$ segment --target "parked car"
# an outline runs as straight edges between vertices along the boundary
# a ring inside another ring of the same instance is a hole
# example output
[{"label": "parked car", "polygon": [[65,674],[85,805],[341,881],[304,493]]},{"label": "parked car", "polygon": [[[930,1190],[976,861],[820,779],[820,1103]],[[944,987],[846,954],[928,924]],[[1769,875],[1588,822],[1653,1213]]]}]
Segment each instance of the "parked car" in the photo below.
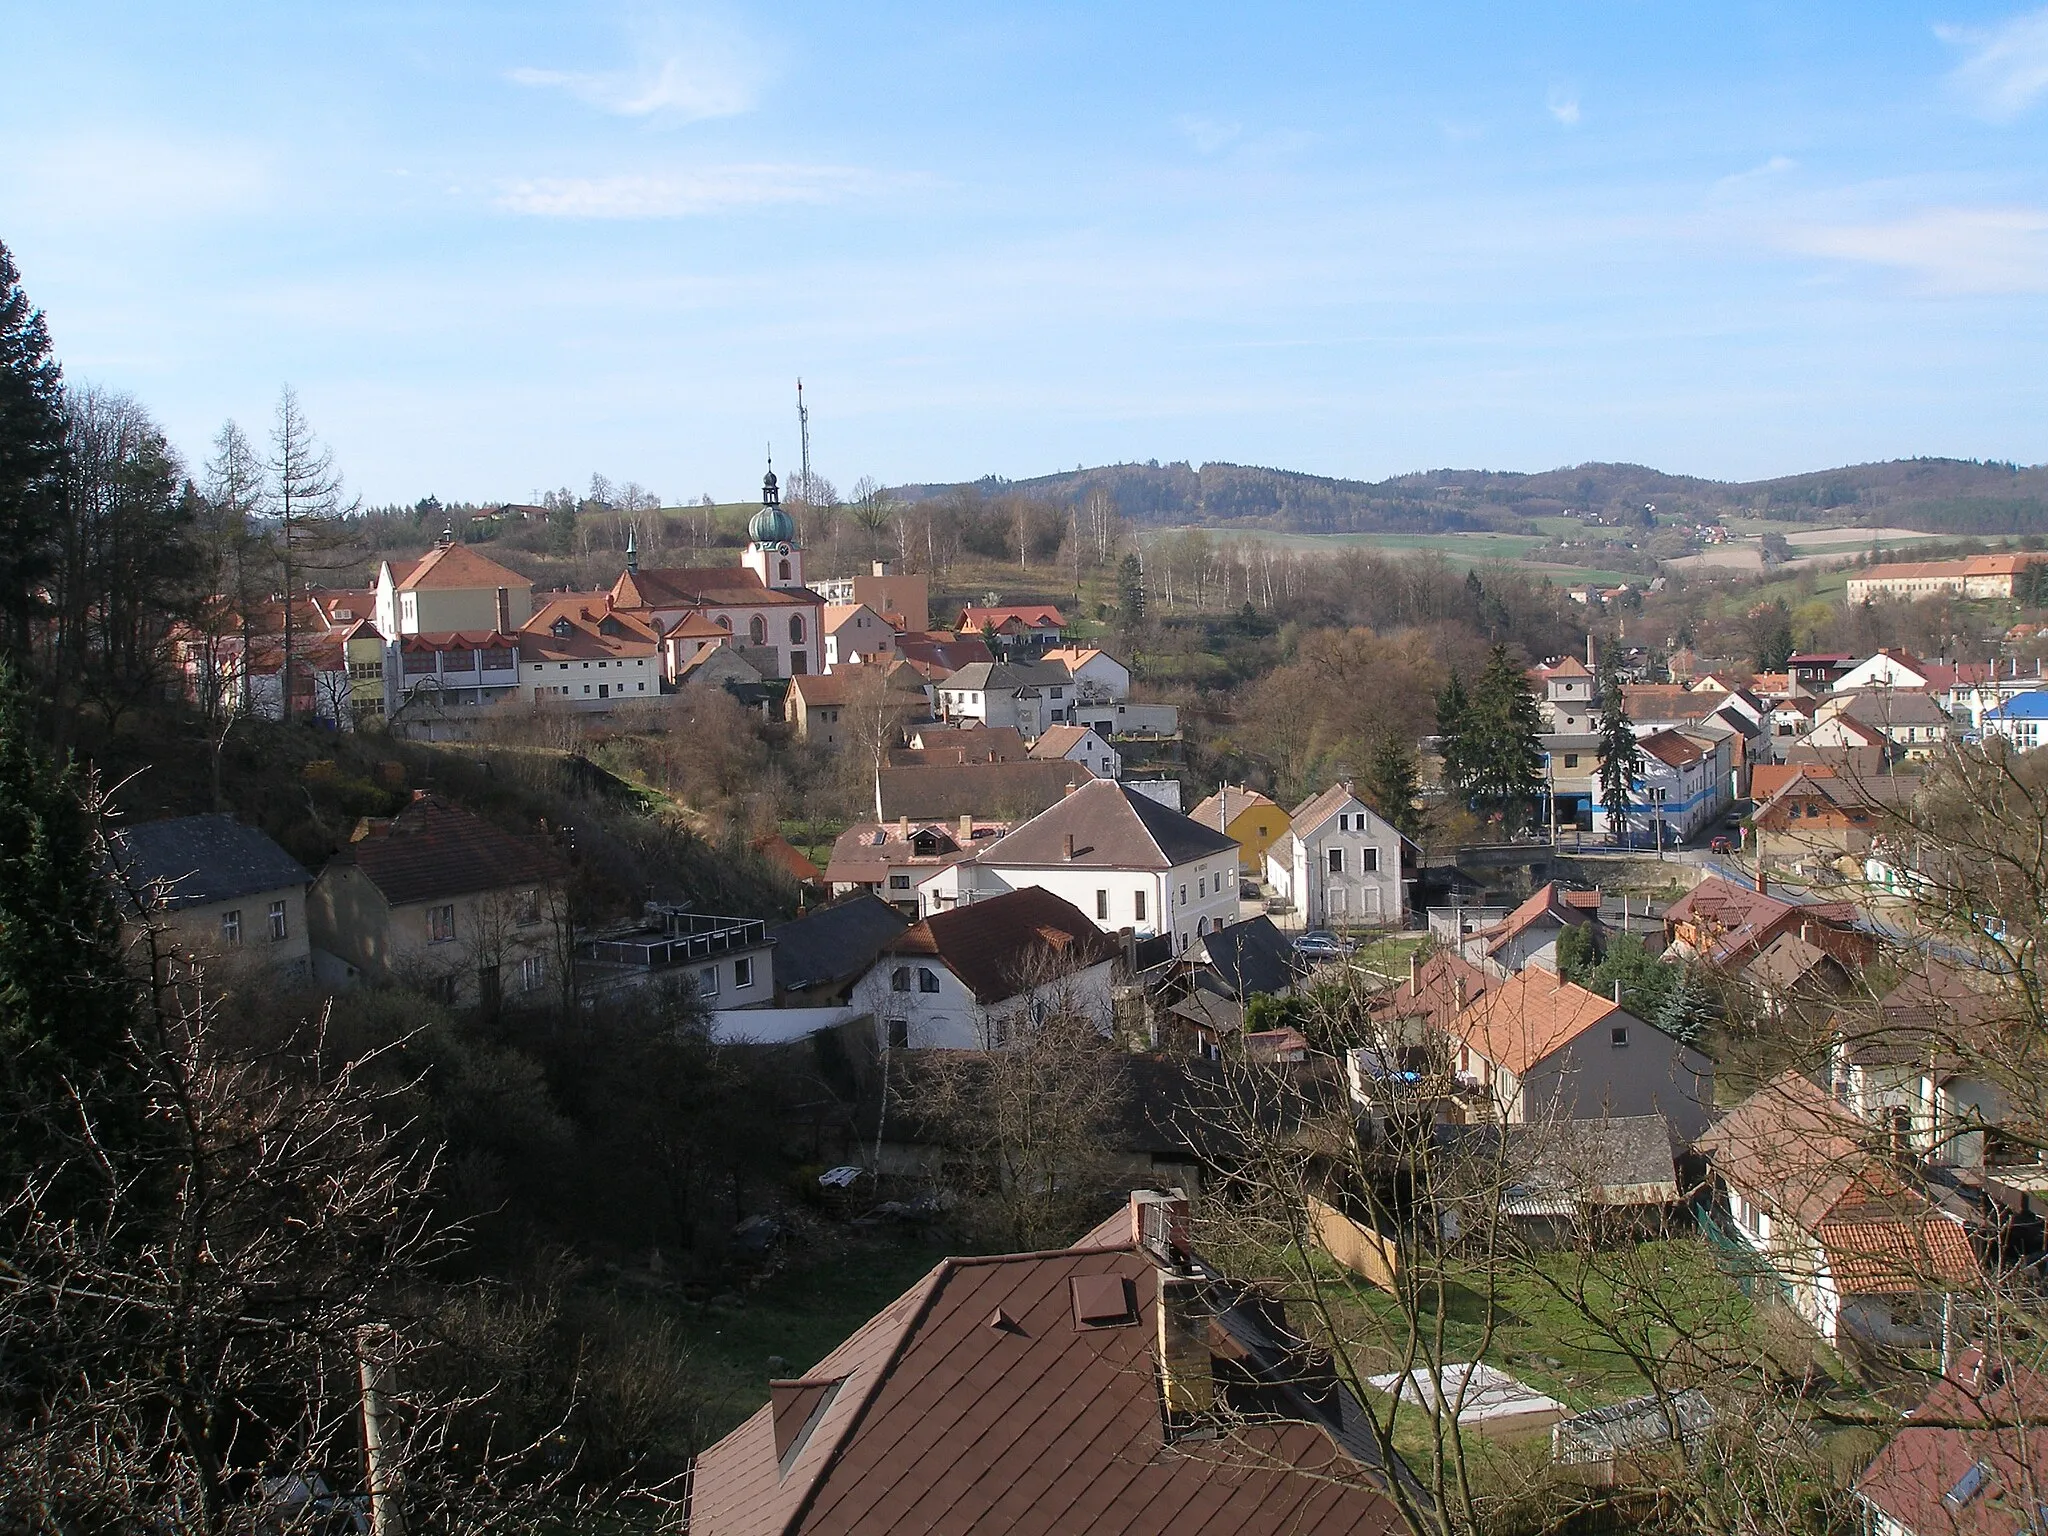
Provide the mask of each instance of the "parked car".
[{"label": "parked car", "polygon": [[1710,852],[1714,854],[1730,854],[1734,851],[1730,836],[1725,835],[1717,835],[1710,840]]},{"label": "parked car", "polygon": [[1352,947],[1350,943],[1336,934],[1327,930],[1309,930],[1298,936],[1293,942],[1293,948],[1296,954],[1305,958],[1322,959],[1341,958],[1351,952]]}]

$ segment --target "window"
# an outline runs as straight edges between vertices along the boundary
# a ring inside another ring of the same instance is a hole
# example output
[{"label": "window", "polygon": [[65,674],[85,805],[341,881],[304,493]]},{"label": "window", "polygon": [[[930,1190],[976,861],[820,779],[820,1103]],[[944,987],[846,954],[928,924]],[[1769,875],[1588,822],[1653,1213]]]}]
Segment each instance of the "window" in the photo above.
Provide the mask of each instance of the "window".
[{"label": "window", "polygon": [[892,971],[890,979],[890,991],[895,992],[902,992],[906,993],[910,991],[910,967],[897,967]]},{"label": "window", "polygon": [[1576,769],[1579,765],[1579,753],[1565,753],[1563,766],[1568,769]]},{"label": "window", "polygon": [[518,903],[516,920],[520,926],[531,926],[539,923],[541,919],[540,899],[538,891],[529,891],[522,894]]},{"label": "window", "polygon": [[1184,907],[1188,902],[1188,889],[1184,884],[1179,887],[1178,894],[1179,905]]},{"label": "window", "polygon": [[940,990],[940,981],[938,975],[929,968],[918,967],[918,989],[920,993],[936,995]]},{"label": "window", "polygon": [[910,890],[912,882],[909,874],[891,874],[889,878],[889,885],[892,890]]},{"label": "window", "polygon": [[1616,1048],[1626,1048],[1629,1042],[1627,1026],[1616,1026],[1611,1029],[1611,1045]]},{"label": "window", "polygon": [[1348,814],[1340,814],[1340,832],[1350,831],[1350,818]]},{"label": "window", "polygon": [[239,944],[241,940],[241,912],[237,909],[223,913],[221,920],[221,939],[224,944]]},{"label": "window", "polygon": [[428,914],[429,943],[453,942],[455,936],[455,910],[452,903],[430,908]]},{"label": "window", "polygon": [[1110,914],[1109,909],[1109,891],[1100,889],[1096,891],[1095,914],[1098,920],[1107,920]]},{"label": "window", "polygon": [[789,631],[790,639],[793,643],[802,644],[805,639],[805,628],[803,619],[801,615],[793,615],[789,621]]},{"label": "window", "polygon": [[885,1021],[888,1047],[892,1049],[908,1049],[909,1020],[901,1018],[893,1018]]},{"label": "window", "polygon": [[1361,849],[1361,872],[1370,873],[1376,872],[1378,868],[1378,848],[1369,846]]},{"label": "window", "polygon": [[790,560],[784,559],[779,562],[779,579],[786,582],[792,579],[792,568]]},{"label": "window", "polygon": [[1207,880],[1205,876],[1198,879],[1197,893],[1198,899],[1205,899],[1207,895]]},{"label": "window", "polygon": [[546,956],[534,955],[523,958],[521,962],[521,989],[526,992],[539,991],[546,982]]},{"label": "window", "polygon": [[749,620],[749,634],[751,643],[757,646],[766,644],[766,625],[763,616],[756,614]]},{"label": "window", "polygon": [[1139,922],[1147,921],[1147,895],[1145,891],[1139,890],[1134,893],[1134,919]]},{"label": "window", "polygon": [[734,960],[734,984],[736,989],[743,989],[752,985],[754,977],[753,962],[751,956]]},{"label": "window", "polygon": [[701,968],[699,972],[699,997],[715,997],[719,991],[717,968],[715,965]]},{"label": "window", "polygon": [[289,937],[288,926],[287,906],[284,900],[270,902],[268,912],[269,935],[272,942],[283,941]]},{"label": "window", "polygon": [[1328,852],[1328,869],[1330,874],[1342,874],[1344,870],[1344,850],[1340,848],[1330,848]]}]

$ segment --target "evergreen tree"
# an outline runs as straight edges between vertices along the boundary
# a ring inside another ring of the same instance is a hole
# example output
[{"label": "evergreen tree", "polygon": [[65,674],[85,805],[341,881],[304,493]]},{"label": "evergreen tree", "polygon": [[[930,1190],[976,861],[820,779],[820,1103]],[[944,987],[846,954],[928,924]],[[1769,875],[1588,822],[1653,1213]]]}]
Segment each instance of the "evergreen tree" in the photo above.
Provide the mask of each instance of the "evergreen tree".
[{"label": "evergreen tree", "polygon": [[1627,710],[1618,670],[1610,660],[1602,669],[1600,691],[1602,717],[1599,751],[1599,779],[1602,803],[1608,815],[1610,835],[1617,844],[1625,841],[1634,782],[1642,770],[1643,755]]},{"label": "evergreen tree", "polygon": [[1146,607],[1142,563],[1137,551],[1128,551],[1118,565],[1118,621],[1126,629],[1135,628],[1143,619]]},{"label": "evergreen tree", "polygon": [[1683,1043],[1697,1046],[1717,1020],[1712,997],[1694,966],[1675,968],[1675,978],[1668,987],[1652,1021],[1662,1032]]},{"label": "evergreen tree", "polygon": [[1468,737],[1470,789],[1477,804],[1499,814],[1510,829],[1527,820],[1538,801],[1543,785],[1542,721],[1539,707],[1523,670],[1503,644],[1496,644],[1474,691],[1469,716],[1473,726]]},{"label": "evergreen tree", "polygon": [[1422,817],[1416,805],[1420,792],[1419,775],[1414,752],[1394,736],[1382,737],[1373,751],[1358,789],[1361,798],[1395,829],[1411,839],[1419,838],[1422,826]]},{"label": "evergreen tree", "polygon": [[0,243],[0,656],[12,656],[17,666],[26,664],[40,585],[50,568],[53,537],[61,521],[61,470],[63,437],[61,372],[51,353],[43,314],[30,306],[10,252]]},{"label": "evergreen tree", "polygon": [[1660,1018],[1668,995],[1682,974],[1678,967],[1665,965],[1652,954],[1639,936],[1625,932],[1610,937],[1605,954],[1584,983],[1587,989],[1605,997],[1616,998],[1622,1007],[1645,1021],[1655,1022]]},{"label": "evergreen tree", "polygon": [[78,1138],[83,1115],[112,1154],[133,1145],[140,1123],[140,1096],[128,1040],[137,996],[124,964],[119,921],[101,867],[101,849],[74,769],[54,762],[36,734],[31,701],[8,668],[0,664],[0,1169],[13,1189],[31,1169],[48,1175],[85,1155]]},{"label": "evergreen tree", "polygon": [[1459,673],[1454,669],[1443,687],[1436,695],[1436,712],[1443,781],[1462,796],[1470,794],[1472,786],[1472,708]]},{"label": "evergreen tree", "polygon": [[1557,973],[1565,980],[1587,986],[1597,961],[1594,925],[1589,922],[1565,927],[1556,940]]}]

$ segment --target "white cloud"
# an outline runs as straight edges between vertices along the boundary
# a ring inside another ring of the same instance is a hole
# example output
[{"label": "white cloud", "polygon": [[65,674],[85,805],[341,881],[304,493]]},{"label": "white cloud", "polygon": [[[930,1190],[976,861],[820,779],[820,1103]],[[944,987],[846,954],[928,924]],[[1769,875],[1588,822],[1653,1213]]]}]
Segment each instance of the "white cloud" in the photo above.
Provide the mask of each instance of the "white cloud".
[{"label": "white cloud", "polygon": [[1954,294],[2048,294],[2048,210],[2031,208],[1945,208],[1928,210],[1889,222],[1807,227],[1789,232],[1785,243],[1808,254],[1899,269],[1919,275],[1933,291]]},{"label": "white cloud", "polygon": [[1578,125],[1582,116],[1580,104],[1575,93],[1552,91],[1547,108],[1556,121],[1568,127]]},{"label": "white cloud", "polygon": [[1720,178],[1714,185],[1718,191],[1743,191],[1796,169],[1797,161],[1780,153],[1770,157],[1764,162],[1749,169]]},{"label": "white cloud", "polygon": [[2026,112],[2048,89],[2048,8],[2015,16],[1991,28],[1942,26],[1935,29],[1940,38],[1969,52],[1949,77],[1950,84],[1985,118],[2008,121]]},{"label": "white cloud", "polygon": [[1242,136],[1242,123],[1234,121],[1223,121],[1195,115],[1183,115],[1175,119],[1175,127],[1202,154],[1213,154],[1226,147]]},{"label": "white cloud", "polygon": [[521,86],[560,89],[587,105],[615,115],[691,121],[740,115],[752,109],[765,82],[765,71],[755,49],[735,33],[698,18],[686,20],[665,14],[643,13],[630,26],[634,62],[622,69],[586,71],[523,67],[508,71],[507,79]]},{"label": "white cloud", "polygon": [[878,189],[884,179],[855,167],[756,164],[713,167],[689,172],[617,175],[587,178],[543,178],[503,183],[497,202],[500,207],[518,214],[579,219],[662,219],[691,217],[749,208],[796,204],[826,204]]}]

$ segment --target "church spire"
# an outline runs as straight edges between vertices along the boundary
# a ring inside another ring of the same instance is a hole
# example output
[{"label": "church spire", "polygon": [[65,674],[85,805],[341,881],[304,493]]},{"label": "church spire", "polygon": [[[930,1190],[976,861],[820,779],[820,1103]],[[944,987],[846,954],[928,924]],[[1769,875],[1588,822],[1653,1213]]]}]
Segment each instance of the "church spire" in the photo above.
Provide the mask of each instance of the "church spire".
[{"label": "church spire", "polygon": [[639,567],[637,545],[637,526],[629,523],[626,553],[626,566],[628,573],[637,574]]}]

